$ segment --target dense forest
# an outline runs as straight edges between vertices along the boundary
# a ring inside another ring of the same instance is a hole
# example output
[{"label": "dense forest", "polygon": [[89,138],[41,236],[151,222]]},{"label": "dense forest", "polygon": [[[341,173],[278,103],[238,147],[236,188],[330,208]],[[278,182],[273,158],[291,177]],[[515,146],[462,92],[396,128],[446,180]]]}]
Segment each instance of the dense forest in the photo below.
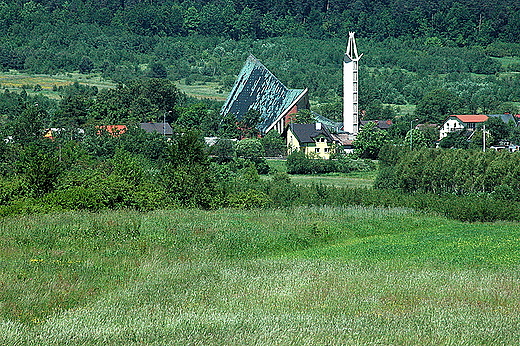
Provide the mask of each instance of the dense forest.
[{"label": "dense forest", "polygon": [[[230,88],[247,55],[253,53],[284,83],[291,88],[309,88],[316,111],[335,120],[341,116],[341,72],[340,65],[348,31],[356,31],[360,53],[364,53],[361,66],[361,88],[360,104],[367,118],[391,118],[398,114],[416,116],[427,122],[439,122],[449,112],[488,113],[517,112],[520,99],[520,83],[515,74],[520,67],[520,3],[504,0],[491,3],[484,1],[305,1],[162,1],[20,0],[0,3],[0,66],[5,72],[12,69],[35,73],[53,74],[63,72],[101,73],[105,78],[123,83],[149,76],[181,80],[187,84],[213,82],[221,83],[223,97]],[[448,109],[437,109],[435,103],[439,95],[450,100]],[[417,115],[414,107],[396,107],[417,104]]]}]

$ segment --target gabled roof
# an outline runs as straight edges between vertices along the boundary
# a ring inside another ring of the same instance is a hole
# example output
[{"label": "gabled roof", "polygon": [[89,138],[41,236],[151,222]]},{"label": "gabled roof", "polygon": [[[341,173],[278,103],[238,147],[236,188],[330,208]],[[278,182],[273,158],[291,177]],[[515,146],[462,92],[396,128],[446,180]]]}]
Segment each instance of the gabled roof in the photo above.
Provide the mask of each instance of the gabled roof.
[{"label": "gabled roof", "polygon": [[263,133],[272,124],[277,120],[279,116],[291,106],[302,94],[306,93],[306,89],[289,89],[281,82],[262,64],[251,54],[247,59],[226,101],[221,110],[221,115],[234,114],[240,120],[250,108],[260,112],[261,116],[261,120],[258,129]]},{"label": "gabled roof", "polygon": [[507,124],[511,122],[512,122],[516,125],[518,121],[518,120],[514,115],[510,114],[494,114],[492,115],[488,115],[489,117],[500,118],[503,122]]},{"label": "gabled roof", "polygon": [[351,147],[353,144],[354,140],[352,139],[350,134],[346,133],[337,133],[331,135],[334,139],[336,141],[341,145],[345,147]]},{"label": "gabled roof", "polygon": [[465,123],[476,123],[483,122],[487,121],[488,117],[487,115],[452,115],[449,117],[454,117],[458,118],[461,121]]},{"label": "gabled roof", "polygon": [[316,124],[290,124],[289,127],[291,131],[297,138],[300,144],[305,143],[313,143],[315,142],[314,138],[321,136],[327,137],[327,141],[335,141],[327,129],[323,124],[320,129],[316,129]]},{"label": "gabled roof", "polygon": [[381,129],[386,129],[390,128],[393,124],[392,120],[388,120],[390,119],[386,120],[361,120],[361,122],[360,122],[362,126],[366,125],[369,122],[374,122],[380,130]]},{"label": "gabled roof", "polygon": [[110,134],[114,136],[118,136],[125,133],[127,131],[127,127],[124,125],[107,125],[105,126],[97,126],[95,127],[99,129],[98,130],[97,134],[101,134],[101,130],[105,130],[106,131]]},{"label": "gabled roof", "polygon": [[157,133],[171,136],[172,134],[173,136],[173,131],[169,123],[153,123],[149,122],[151,123],[142,123],[139,125],[141,129],[148,133]]}]

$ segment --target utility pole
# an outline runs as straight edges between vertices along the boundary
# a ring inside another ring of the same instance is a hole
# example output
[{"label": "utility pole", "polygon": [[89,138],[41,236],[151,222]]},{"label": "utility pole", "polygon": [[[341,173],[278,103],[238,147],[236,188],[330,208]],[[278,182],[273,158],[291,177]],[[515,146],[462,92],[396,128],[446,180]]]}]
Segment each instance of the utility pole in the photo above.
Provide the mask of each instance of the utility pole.
[{"label": "utility pole", "polygon": [[486,150],[486,127],[487,126],[483,125],[483,152],[487,151]]},{"label": "utility pole", "polygon": [[413,150],[413,123],[414,121],[418,121],[418,119],[413,120],[413,118],[410,122],[410,150]]}]

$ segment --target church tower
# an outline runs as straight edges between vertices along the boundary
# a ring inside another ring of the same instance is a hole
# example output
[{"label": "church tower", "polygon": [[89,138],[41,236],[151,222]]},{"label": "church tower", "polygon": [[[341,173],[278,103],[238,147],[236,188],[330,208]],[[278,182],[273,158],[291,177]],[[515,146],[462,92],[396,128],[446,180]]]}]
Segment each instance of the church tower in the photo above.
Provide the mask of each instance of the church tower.
[{"label": "church tower", "polygon": [[346,52],[345,52],[343,64],[343,87],[344,91],[343,100],[343,130],[354,136],[356,136],[359,130],[358,98],[358,63],[363,54],[358,55],[357,48],[354,36],[355,32],[349,32],[349,39]]}]

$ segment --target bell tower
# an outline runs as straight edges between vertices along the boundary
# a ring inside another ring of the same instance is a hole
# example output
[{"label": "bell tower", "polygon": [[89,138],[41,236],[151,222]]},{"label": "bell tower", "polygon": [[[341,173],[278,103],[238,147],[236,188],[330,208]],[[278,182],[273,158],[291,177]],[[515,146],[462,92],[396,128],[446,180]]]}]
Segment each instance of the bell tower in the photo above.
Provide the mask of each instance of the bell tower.
[{"label": "bell tower", "polygon": [[354,32],[349,32],[349,38],[346,52],[345,53],[343,63],[343,89],[344,93],[343,98],[343,130],[347,132],[355,137],[359,131],[358,97],[358,88],[359,84],[358,75],[358,63],[363,54],[358,55],[354,34]]}]

